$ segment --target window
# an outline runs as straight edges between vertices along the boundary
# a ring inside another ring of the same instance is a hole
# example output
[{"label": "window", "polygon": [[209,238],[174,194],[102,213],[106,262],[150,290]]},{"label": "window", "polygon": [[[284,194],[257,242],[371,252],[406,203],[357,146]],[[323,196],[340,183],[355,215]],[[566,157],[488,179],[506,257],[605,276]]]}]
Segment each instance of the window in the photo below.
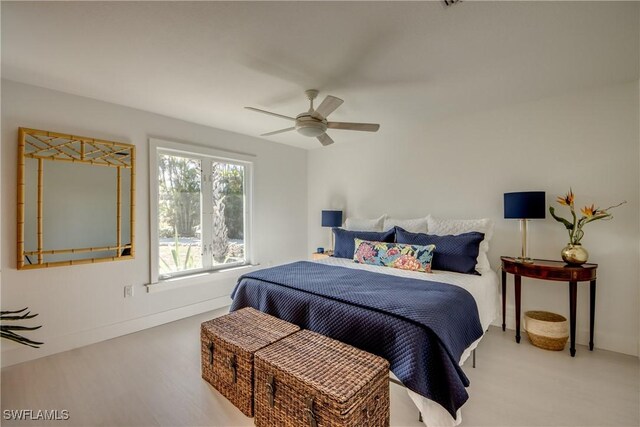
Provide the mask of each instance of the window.
[{"label": "window", "polygon": [[232,158],[232,154],[202,147],[152,140],[152,154],[156,160],[151,162],[152,190],[152,243],[152,281],[245,264],[249,262],[249,204],[251,163],[245,160],[246,155],[237,155],[239,159]]}]

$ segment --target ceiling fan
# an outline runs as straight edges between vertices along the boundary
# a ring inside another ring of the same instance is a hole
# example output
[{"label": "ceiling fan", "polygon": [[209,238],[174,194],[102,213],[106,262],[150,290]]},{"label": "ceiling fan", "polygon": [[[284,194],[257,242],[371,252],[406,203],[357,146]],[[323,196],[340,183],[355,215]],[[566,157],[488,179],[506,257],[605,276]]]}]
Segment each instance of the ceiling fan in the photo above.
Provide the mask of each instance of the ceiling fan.
[{"label": "ceiling fan", "polygon": [[333,139],[326,133],[327,129],[336,129],[375,132],[379,130],[380,124],[337,122],[328,122],[327,116],[337,109],[344,101],[341,99],[330,95],[326,96],[317,109],[314,109],[313,101],[318,95],[318,90],[312,89],[304,91],[310,103],[310,107],[308,111],[298,114],[295,118],[267,111],[252,107],[245,107],[246,109],[278,117],[295,122],[295,126],[263,134],[260,136],[270,136],[295,130],[302,135],[310,137],[316,137],[324,147],[333,143]]}]

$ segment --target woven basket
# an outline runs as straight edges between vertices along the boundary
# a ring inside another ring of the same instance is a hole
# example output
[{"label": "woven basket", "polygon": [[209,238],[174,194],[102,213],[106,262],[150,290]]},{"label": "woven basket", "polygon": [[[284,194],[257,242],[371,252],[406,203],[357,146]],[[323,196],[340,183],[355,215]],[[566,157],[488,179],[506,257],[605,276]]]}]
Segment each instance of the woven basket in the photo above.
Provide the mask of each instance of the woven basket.
[{"label": "woven basket", "polygon": [[533,345],[547,350],[560,351],[564,349],[569,337],[567,319],[558,314],[542,311],[526,311],[524,319],[524,327],[530,340]]},{"label": "woven basket", "polygon": [[213,386],[247,416],[253,416],[253,396],[254,352],[299,330],[299,327],[251,308],[246,308],[202,323],[201,328],[201,355],[202,377]]},{"label": "woven basket", "polygon": [[260,427],[385,427],[389,425],[389,363],[384,359],[337,341],[307,330],[302,330],[255,353],[255,426]]}]

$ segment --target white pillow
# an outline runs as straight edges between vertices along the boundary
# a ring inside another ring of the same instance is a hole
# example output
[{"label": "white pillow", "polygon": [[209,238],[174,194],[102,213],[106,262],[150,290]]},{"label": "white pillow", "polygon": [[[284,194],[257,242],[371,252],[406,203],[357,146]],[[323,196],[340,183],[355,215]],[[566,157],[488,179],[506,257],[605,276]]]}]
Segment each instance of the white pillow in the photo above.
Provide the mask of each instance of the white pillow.
[{"label": "white pillow", "polygon": [[383,225],[386,215],[384,215],[376,219],[347,218],[345,225],[345,230],[356,231],[383,231]]},{"label": "white pillow", "polygon": [[427,233],[428,228],[427,225],[427,216],[422,218],[408,219],[403,220],[401,219],[389,218],[385,218],[384,222],[383,231],[389,230],[395,226],[400,227],[407,231],[414,233]]},{"label": "white pillow", "polygon": [[476,270],[481,273],[487,272],[491,269],[487,254],[489,247],[489,242],[492,237],[494,226],[493,222],[490,218],[463,220],[438,218],[428,215],[427,218],[427,223],[429,234],[440,235],[456,235],[471,232],[479,232],[484,233],[484,238],[479,247],[479,252],[477,260]]}]

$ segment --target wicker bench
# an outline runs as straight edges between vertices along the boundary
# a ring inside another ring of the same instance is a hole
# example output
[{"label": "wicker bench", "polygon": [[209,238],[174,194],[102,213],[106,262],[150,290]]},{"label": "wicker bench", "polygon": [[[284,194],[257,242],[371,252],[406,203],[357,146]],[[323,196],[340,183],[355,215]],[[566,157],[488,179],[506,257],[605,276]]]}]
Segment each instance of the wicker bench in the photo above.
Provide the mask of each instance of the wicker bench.
[{"label": "wicker bench", "polygon": [[256,352],[254,360],[255,380],[255,425],[259,427],[275,426],[284,427],[308,426],[313,427],[353,427],[357,426],[380,427],[389,426],[389,363],[384,359],[308,330],[302,330]]},{"label": "wicker bench", "polygon": [[246,308],[202,323],[201,328],[201,355],[202,377],[212,385],[246,415],[253,416],[254,353],[258,350],[283,338],[299,330],[299,327],[251,308]]}]

